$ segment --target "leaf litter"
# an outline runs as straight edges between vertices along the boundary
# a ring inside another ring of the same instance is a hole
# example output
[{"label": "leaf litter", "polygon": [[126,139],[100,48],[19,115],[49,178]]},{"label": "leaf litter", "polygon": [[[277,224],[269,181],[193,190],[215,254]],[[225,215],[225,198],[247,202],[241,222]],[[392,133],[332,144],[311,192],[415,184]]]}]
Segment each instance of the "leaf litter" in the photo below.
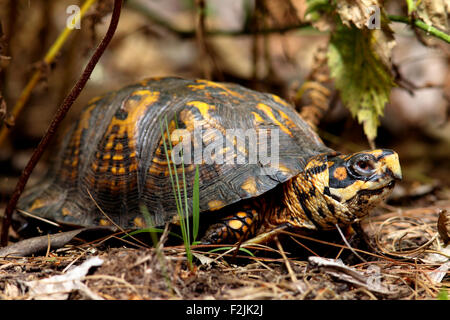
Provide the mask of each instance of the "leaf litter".
[{"label": "leaf litter", "polygon": [[450,201],[442,201],[427,207],[403,210],[386,210],[373,215],[361,225],[373,243],[372,258],[363,263],[347,249],[337,255],[316,256],[307,251],[299,256],[293,247],[280,240],[279,245],[272,248],[258,247],[246,247],[256,255],[250,257],[242,252],[212,253],[194,246],[193,251],[196,262],[193,271],[188,268],[183,246],[161,243],[157,248],[134,248],[125,243],[113,246],[101,241],[75,243],[69,242],[60,248],[48,250],[46,256],[38,255],[29,257],[7,256],[0,257],[0,299],[128,299],[347,299],[436,299],[440,292],[449,287],[450,247],[443,242],[437,230],[438,210],[450,209]]}]

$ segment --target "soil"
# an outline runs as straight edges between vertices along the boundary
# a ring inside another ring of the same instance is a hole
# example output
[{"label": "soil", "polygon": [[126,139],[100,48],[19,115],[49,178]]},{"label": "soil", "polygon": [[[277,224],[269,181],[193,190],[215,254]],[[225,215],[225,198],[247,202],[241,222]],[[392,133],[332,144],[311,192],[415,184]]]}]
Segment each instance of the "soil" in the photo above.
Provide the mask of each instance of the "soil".
[{"label": "soil", "polygon": [[[0,257],[0,299],[52,299],[56,298],[73,300],[96,299],[119,300],[150,299],[274,299],[278,300],[301,299],[335,299],[356,300],[379,299],[435,299],[446,296],[450,282],[448,269],[449,247],[445,246],[437,230],[439,212],[450,211],[450,198],[448,192],[434,191],[413,200],[410,208],[387,205],[373,213],[360,224],[370,246],[365,249],[353,241],[351,245],[354,251],[358,250],[356,256],[336,234],[323,236],[319,235],[298,236],[286,235],[270,247],[258,248],[246,248],[252,252],[252,256],[241,250],[237,253],[221,251],[209,253],[209,248],[193,247],[194,258],[193,267],[189,268],[184,247],[180,245],[170,245],[163,238],[156,249],[150,246],[146,248],[117,240],[98,239],[87,243],[76,238],[63,247],[29,257]],[[68,274],[77,266],[93,257],[99,257],[102,265],[92,267],[76,279],[85,286],[68,290],[61,296],[52,296],[52,291],[37,294],[33,288],[34,281]],[[432,271],[440,267],[445,275],[436,281]],[[318,265],[311,256],[320,256],[330,259]],[[341,268],[327,263],[337,258],[343,261]],[[363,236],[358,232],[354,238],[361,240]]]}]

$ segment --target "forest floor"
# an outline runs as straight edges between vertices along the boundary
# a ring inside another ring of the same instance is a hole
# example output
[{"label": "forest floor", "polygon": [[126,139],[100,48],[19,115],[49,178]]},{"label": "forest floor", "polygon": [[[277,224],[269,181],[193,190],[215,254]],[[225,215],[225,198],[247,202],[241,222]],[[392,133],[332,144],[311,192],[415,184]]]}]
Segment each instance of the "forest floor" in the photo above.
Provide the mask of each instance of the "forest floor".
[{"label": "forest floor", "polygon": [[414,197],[408,194],[408,206],[403,205],[405,195],[401,195],[396,205],[384,205],[362,221],[361,227],[372,248],[349,250],[343,239],[336,234],[302,236],[293,234],[284,235],[270,247],[248,248],[253,255],[241,250],[234,252],[221,251],[210,253],[204,248],[194,247],[193,269],[188,267],[184,246],[170,245],[163,241],[155,248],[118,240],[111,242],[110,236],[87,242],[76,238],[61,248],[44,250],[41,254],[24,257],[7,256],[0,258],[0,299],[227,299],[274,299],[278,300],[295,299],[339,299],[352,300],[375,299],[447,299],[450,285],[449,269],[450,246],[444,244],[443,235],[438,232],[438,217],[444,220],[450,210],[450,192],[446,189],[430,189]]}]

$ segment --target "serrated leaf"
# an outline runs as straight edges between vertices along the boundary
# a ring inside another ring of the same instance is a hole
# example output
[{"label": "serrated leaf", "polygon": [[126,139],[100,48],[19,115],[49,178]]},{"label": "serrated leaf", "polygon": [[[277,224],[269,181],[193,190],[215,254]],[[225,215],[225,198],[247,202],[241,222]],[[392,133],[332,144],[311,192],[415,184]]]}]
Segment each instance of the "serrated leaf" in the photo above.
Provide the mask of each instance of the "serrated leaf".
[{"label": "serrated leaf", "polygon": [[342,101],[358,121],[363,124],[364,132],[371,143],[375,139],[379,122],[379,117],[383,115],[384,107],[389,98],[390,92],[392,88],[395,84],[390,70],[390,66],[386,65],[385,57],[381,58],[376,52],[381,48],[385,48],[390,46],[379,42],[385,40],[380,35],[379,30],[361,30],[353,26],[349,28],[341,24],[331,37],[328,52],[328,63],[331,75],[335,80],[335,86],[340,92]]},{"label": "serrated leaf", "polygon": [[305,12],[305,16],[316,11],[319,11],[324,9],[331,8],[331,6],[328,0],[307,0],[307,8]]},{"label": "serrated leaf", "polygon": [[304,19],[312,24],[314,28],[320,31],[329,31],[334,29],[335,22],[333,17],[331,13],[334,9],[334,7],[329,0],[307,0],[307,8],[304,15]]}]

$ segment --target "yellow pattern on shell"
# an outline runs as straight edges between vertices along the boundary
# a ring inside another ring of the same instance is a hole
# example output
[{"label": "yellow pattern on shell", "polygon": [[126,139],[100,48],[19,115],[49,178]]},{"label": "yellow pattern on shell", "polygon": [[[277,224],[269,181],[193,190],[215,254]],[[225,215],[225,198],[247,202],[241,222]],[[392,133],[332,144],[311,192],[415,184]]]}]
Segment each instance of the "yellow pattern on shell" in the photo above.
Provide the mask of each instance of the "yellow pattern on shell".
[{"label": "yellow pattern on shell", "polygon": [[262,103],[257,103],[259,104],[255,107],[258,109],[264,112],[280,129],[284,132],[290,136],[293,136],[292,132],[283,124],[277,119],[273,113],[272,108],[267,105]]},{"label": "yellow pattern on shell", "polygon": [[256,180],[254,176],[249,176],[242,185],[241,188],[251,195],[256,195],[258,192],[256,182]]},{"label": "yellow pattern on shell", "polygon": [[219,200],[212,200],[208,202],[209,211],[210,210],[212,211],[220,209],[225,206],[225,203],[223,201]]}]

